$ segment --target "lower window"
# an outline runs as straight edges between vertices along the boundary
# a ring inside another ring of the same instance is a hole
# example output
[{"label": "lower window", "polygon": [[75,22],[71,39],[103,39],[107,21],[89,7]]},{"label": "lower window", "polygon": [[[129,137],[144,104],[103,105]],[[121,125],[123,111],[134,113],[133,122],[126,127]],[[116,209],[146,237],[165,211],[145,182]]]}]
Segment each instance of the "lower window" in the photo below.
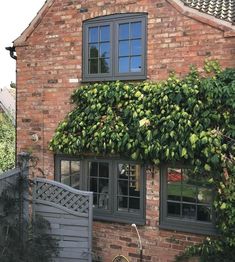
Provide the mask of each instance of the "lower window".
[{"label": "lower window", "polygon": [[193,173],[192,169],[188,168],[169,166],[164,166],[161,170],[161,216],[160,225],[162,228],[207,234],[216,233],[215,226],[214,215],[212,206],[213,196],[213,190],[207,178],[198,176]]},{"label": "lower window", "polygon": [[145,211],[144,213],[145,194],[144,190],[145,188],[144,171],[142,167],[139,163],[132,162],[113,159],[85,159],[81,160],[74,158],[65,157],[60,155],[55,157],[55,176],[56,180],[78,189],[92,191],[93,193],[94,217],[98,219],[112,221],[145,224]]}]

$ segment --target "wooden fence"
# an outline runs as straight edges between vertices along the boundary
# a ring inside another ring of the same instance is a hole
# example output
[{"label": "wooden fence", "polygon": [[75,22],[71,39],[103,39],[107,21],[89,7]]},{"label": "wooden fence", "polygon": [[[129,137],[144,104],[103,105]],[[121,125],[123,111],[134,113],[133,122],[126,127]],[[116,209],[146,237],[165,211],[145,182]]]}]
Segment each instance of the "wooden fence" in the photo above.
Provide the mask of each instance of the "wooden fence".
[{"label": "wooden fence", "polygon": [[59,240],[59,244],[60,250],[59,257],[54,260],[58,262],[92,261],[92,222],[93,216],[92,212],[93,206],[93,196],[91,192],[80,191],[60,183],[42,178],[35,178],[35,186],[33,199],[34,201],[34,212],[41,215],[50,222],[52,228],[51,233],[53,236]]},{"label": "wooden fence", "polygon": [[[51,223],[51,234],[58,239],[59,247],[59,256],[53,259],[56,262],[74,262],[81,261],[92,262],[92,241],[93,199],[93,194],[90,192],[80,191],[60,183],[53,181],[40,178],[36,178],[33,183],[28,183],[29,186],[33,184],[33,194],[31,198],[29,195],[30,189],[24,193],[24,198],[28,201],[24,201],[23,212],[24,217],[29,217],[29,197],[32,200],[33,214],[40,214]],[[9,186],[15,186],[19,177],[23,175],[27,178],[28,174],[28,168],[17,168],[6,173],[0,174],[0,193]]]}]

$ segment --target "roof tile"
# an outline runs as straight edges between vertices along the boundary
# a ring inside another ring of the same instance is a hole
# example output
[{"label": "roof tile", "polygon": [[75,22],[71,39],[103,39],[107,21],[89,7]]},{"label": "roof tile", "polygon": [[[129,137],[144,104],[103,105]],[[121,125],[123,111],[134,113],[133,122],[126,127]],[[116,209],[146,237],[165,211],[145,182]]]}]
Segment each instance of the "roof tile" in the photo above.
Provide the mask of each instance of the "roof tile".
[{"label": "roof tile", "polygon": [[235,24],[235,0],[181,0],[184,4],[199,11],[213,16],[219,19],[224,20],[233,24]]}]

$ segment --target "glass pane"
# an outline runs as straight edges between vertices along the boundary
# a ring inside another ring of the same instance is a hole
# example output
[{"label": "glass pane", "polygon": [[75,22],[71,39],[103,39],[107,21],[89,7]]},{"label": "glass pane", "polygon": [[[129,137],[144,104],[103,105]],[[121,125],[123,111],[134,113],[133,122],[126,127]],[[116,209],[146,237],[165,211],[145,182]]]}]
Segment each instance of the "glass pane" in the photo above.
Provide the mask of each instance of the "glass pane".
[{"label": "glass pane", "polygon": [[131,23],[131,38],[141,38],[142,33],[141,22],[133,22],[135,23]]},{"label": "glass pane", "polygon": [[211,208],[207,206],[198,206],[197,209],[197,220],[201,221],[210,222],[212,221],[212,215]]},{"label": "glass pane", "polygon": [[99,177],[104,177],[108,178],[109,176],[109,163],[105,163],[101,162],[99,164]]},{"label": "glass pane", "polygon": [[120,180],[118,183],[118,195],[126,195],[127,197],[128,193],[128,180]]},{"label": "glass pane", "polygon": [[180,215],[180,204],[178,203],[168,202],[167,205],[167,214],[170,216],[175,216],[179,217]]},{"label": "glass pane", "polygon": [[181,201],[181,186],[176,183],[169,183],[167,187],[167,192],[168,194],[167,199],[170,200]]},{"label": "glass pane", "polygon": [[98,197],[96,193],[93,193],[93,206],[97,207],[98,206],[97,204],[98,200],[97,202]]},{"label": "glass pane", "polygon": [[140,208],[140,199],[138,198],[130,198],[129,201],[129,208],[131,209],[135,209],[139,210]]},{"label": "glass pane", "polygon": [[89,47],[89,57],[91,58],[95,58],[99,56],[98,49],[98,44],[90,44]]},{"label": "glass pane", "polygon": [[130,54],[129,45],[129,41],[119,41],[119,56],[129,56]]},{"label": "glass pane", "polygon": [[79,182],[80,178],[79,174],[75,174],[77,175],[72,175],[71,178],[71,186],[74,188],[79,189],[79,184],[80,180]]},{"label": "glass pane", "polygon": [[80,162],[78,161],[71,161],[71,174],[79,174],[80,172]]},{"label": "glass pane", "polygon": [[141,40],[131,40],[131,55],[141,55],[142,53]]},{"label": "glass pane", "polygon": [[127,166],[127,164],[118,164],[118,178],[124,179],[128,179],[128,173],[126,172]]},{"label": "glass pane", "polygon": [[125,73],[129,72],[129,57],[121,57],[123,58],[119,58],[119,73]]},{"label": "glass pane", "polygon": [[65,184],[66,185],[70,186],[70,176],[68,175],[62,175],[61,178],[61,183]]},{"label": "glass pane", "polygon": [[90,27],[89,30],[89,43],[99,42],[98,41],[98,27]]},{"label": "glass pane", "polygon": [[119,27],[119,39],[129,39],[129,23],[124,23],[126,24],[120,24]]},{"label": "glass pane", "polygon": [[196,219],[196,206],[192,204],[193,205],[187,204],[183,204],[182,209],[182,215],[184,218],[191,219]]},{"label": "glass pane", "polygon": [[100,65],[101,73],[109,73],[110,71],[110,59],[106,59],[102,58],[100,60]]},{"label": "glass pane", "polygon": [[182,172],[182,201],[187,202],[196,202],[197,194],[197,188],[195,183],[194,182],[194,174],[193,174],[191,169],[183,169]]},{"label": "glass pane", "polygon": [[118,203],[118,210],[127,210],[128,208],[128,198],[126,197],[118,197],[118,201],[117,199]]},{"label": "glass pane", "polygon": [[98,59],[90,59],[89,62],[89,72],[90,74],[94,74],[98,73]]},{"label": "glass pane", "polygon": [[90,176],[97,177],[98,175],[98,163],[96,162],[89,162],[89,172]]},{"label": "glass pane", "polygon": [[101,26],[100,29],[100,42],[109,41],[110,41],[110,26]]},{"label": "glass pane", "polygon": [[100,46],[100,57],[105,58],[109,58],[110,56],[110,43],[101,43]]},{"label": "glass pane", "polygon": [[98,190],[97,185],[97,178],[91,178],[90,181],[90,186],[89,190],[93,192],[98,192],[97,188]]},{"label": "glass pane", "polygon": [[109,180],[107,179],[99,179],[99,192],[102,193],[109,193]]},{"label": "glass pane", "polygon": [[168,200],[172,200],[181,201],[181,180],[182,178],[181,173],[181,169],[178,169],[168,168],[167,183],[167,190]]},{"label": "glass pane", "polygon": [[108,209],[109,203],[109,180],[107,179],[100,179],[99,182],[99,193],[100,191],[99,200],[99,208],[101,208]]},{"label": "glass pane", "polygon": [[131,60],[131,72],[140,72],[141,70],[141,56],[137,57],[132,57]]},{"label": "glass pane", "polygon": [[61,175],[69,175],[70,173],[70,161],[68,161],[62,160],[61,163]]},{"label": "glass pane", "polygon": [[207,188],[201,187],[198,188],[197,197],[198,203],[205,203],[209,204],[212,203],[212,198],[213,198],[212,194],[212,190]]}]

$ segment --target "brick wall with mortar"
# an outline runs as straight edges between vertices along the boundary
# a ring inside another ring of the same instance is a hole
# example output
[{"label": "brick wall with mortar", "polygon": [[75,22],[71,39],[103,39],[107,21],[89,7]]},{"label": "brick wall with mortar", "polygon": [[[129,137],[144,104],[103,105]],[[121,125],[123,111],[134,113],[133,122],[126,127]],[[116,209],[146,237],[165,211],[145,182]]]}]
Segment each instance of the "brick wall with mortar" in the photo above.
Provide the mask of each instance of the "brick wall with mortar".
[{"label": "brick wall with mortar", "polygon": [[[205,58],[218,59],[223,67],[235,67],[235,37],[228,33],[225,38],[225,31],[212,23],[207,24],[184,14],[172,4],[172,0],[102,0],[96,1],[56,0],[39,16],[37,22],[24,42],[16,44],[17,60],[17,151],[29,151],[39,158],[38,165],[50,179],[54,179],[54,160],[53,153],[48,150],[48,144],[58,124],[73,107],[70,101],[70,95],[80,84],[82,73],[82,21],[99,16],[117,13],[136,12],[148,12],[147,37],[147,76],[150,81],[164,80],[172,69],[182,76],[187,72],[190,64],[194,64],[202,68]],[[201,240],[200,236],[176,232],[159,230],[158,226],[159,208],[159,176],[157,173],[154,177],[147,175],[146,226],[139,228],[144,244],[144,261],[172,261],[174,256],[187,245]],[[125,254],[132,261],[138,261],[137,254],[137,240],[135,232],[127,225],[96,222],[94,226],[94,249],[99,256],[103,257],[103,261],[110,261],[113,256],[120,253]],[[88,12],[82,13],[78,12],[81,7],[87,8]],[[35,133],[39,138],[32,142],[32,137]],[[74,83],[73,79],[78,79],[78,83]]]}]

